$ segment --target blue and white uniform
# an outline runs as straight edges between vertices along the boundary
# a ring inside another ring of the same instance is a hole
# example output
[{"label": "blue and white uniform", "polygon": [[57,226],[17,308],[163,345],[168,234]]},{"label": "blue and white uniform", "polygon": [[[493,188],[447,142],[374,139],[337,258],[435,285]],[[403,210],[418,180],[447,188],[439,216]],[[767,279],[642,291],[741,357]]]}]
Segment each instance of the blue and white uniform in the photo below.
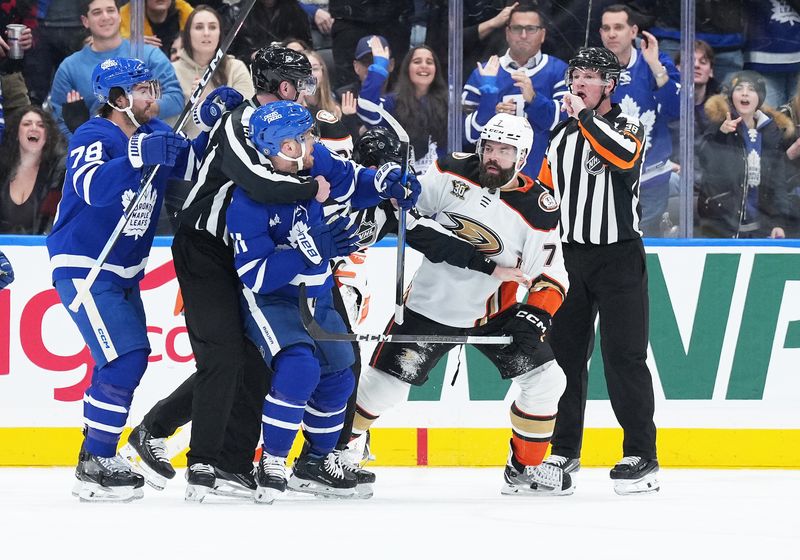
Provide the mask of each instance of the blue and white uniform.
[{"label": "blue and white uniform", "polygon": [[[531,177],[537,177],[548,143],[550,130],[567,116],[561,109],[561,100],[566,92],[565,77],[568,65],[558,58],[540,52],[529,60],[521,69],[507,53],[500,58],[500,67],[495,80],[487,80],[474,69],[462,91],[462,106],[473,111],[465,118],[465,130],[466,140],[472,144],[476,144],[485,125],[496,113],[496,105],[500,102],[513,101],[516,105],[516,115],[527,117],[534,131],[533,147],[522,172]],[[525,103],[520,88],[515,85],[511,74],[522,69],[531,79],[536,95],[530,103]]]},{"label": "blue and white uniform", "polygon": [[[183,151],[173,168],[160,167],[148,192],[139,203],[78,312],[70,314],[90,349],[95,364],[92,383],[85,396],[84,415],[87,428],[86,449],[91,454],[105,457],[114,456],[119,436],[126,422],[133,393],[145,370],[150,349],[146,331],[145,315],[138,284],[144,273],[169,177],[190,180],[195,164],[192,148]],[[53,229],[47,240],[55,287],[65,306],[72,302],[79,288],[138,188],[144,171],[142,163],[136,155],[143,134],[172,129],[164,123],[154,119],[139,127],[131,139],[109,119],[95,116],[77,129],[69,143],[65,182]],[[195,141],[196,153],[202,154],[207,135],[203,134]]]}]

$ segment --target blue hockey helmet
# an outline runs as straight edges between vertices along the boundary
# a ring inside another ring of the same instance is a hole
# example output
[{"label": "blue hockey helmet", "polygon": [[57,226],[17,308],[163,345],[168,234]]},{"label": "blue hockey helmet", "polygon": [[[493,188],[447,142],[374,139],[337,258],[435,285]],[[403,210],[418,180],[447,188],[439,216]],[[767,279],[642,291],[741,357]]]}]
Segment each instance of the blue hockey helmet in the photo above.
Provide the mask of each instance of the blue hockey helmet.
[{"label": "blue hockey helmet", "polygon": [[149,68],[140,59],[119,57],[108,59],[98,64],[92,72],[92,85],[95,96],[102,103],[108,103],[111,98],[111,92],[113,88],[119,88],[128,96],[132,96],[134,85],[146,82],[151,86],[151,93],[157,100],[160,96],[160,89],[157,81]]},{"label": "blue hockey helmet", "polygon": [[281,151],[281,145],[284,140],[296,140],[304,146],[304,135],[314,127],[314,121],[310,112],[303,106],[295,102],[282,100],[268,103],[260,107],[252,114],[249,124],[249,131],[251,140],[262,154],[269,156],[277,156],[296,161],[295,159],[286,157]]}]

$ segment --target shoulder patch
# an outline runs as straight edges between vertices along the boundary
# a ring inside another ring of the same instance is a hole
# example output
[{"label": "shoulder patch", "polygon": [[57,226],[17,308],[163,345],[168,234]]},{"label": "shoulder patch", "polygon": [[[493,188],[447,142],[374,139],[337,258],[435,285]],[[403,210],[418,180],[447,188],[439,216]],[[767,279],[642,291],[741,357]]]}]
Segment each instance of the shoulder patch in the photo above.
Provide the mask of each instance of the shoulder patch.
[{"label": "shoulder patch", "polygon": [[559,205],[554,196],[549,192],[542,192],[538,198],[539,207],[546,212],[554,212],[559,209]]},{"label": "shoulder patch", "polygon": [[475,154],[462,152],[453,152],[452,154],[451,152],[451,157],[458,160],[470,158],[468,157]]},{"label": "shoulder patch", "polygon": [[338,122],[337,117],[333,114],[326,110],[318,110],[315,116],[316,120],[327,123],[332,124]]},{"label": "shoulder patch", "polygon": [[508,205],[527,222],[532,229],[543,231],[550,231],[557,227],[560,218],[559,205],[552,193],[538,183],[534,183],[531,189],[506,191],[501,192],[501,200]]}]

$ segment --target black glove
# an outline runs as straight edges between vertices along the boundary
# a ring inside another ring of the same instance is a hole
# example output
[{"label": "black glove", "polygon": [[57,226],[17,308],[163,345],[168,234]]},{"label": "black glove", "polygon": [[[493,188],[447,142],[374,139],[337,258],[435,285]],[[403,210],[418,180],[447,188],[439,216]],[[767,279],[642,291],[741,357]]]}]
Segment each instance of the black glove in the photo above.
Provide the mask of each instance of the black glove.
[{"label": "black glove", "polygon": [[70,131],[74,133],[76,129],[84,123],[89,120],[90,116],[88,108],[82,98],[76,101],[65,103],[62,106],[62,118]]},{"label": "black glove", "polygon": [[336,219],[329,223],[320,223],[310,227],[307,231],[299,233],[297,237],[297,246],[303,256],[310,266],[316,266],[337,256],[346,256],[358,249],[359,236],[357,234],[358,224],[350,224],[349,217],[345,216]]},{"label": "black glove", "polygon": [[513,354],[519,352],[528,356],[532,357],[541,343],[543,343],[551,326],[552,318],[547,312],[527,304],[521,304],[500,330],[504,333],[513,337],[513,342],[504,349],[504,353]]}]

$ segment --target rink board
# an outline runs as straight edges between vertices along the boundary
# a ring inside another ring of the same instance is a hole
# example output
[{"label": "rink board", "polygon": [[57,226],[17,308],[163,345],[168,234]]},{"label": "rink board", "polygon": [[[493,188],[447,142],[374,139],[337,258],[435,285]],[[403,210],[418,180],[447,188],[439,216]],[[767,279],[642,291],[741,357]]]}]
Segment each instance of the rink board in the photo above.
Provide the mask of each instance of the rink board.
[{"label": "rink board", "polygon": [[[648,244],[651,311],[649,362],[654,378],[660,461],[673,466],[800,467],[800,261],[800,244],[790,241],[778,244],[738,243],[706,244],[688,241]],[[81,424],[82,396],[91,372],[91,358],[51,286],[49,265],[42,237],[0,237],[0,245],[14,265],[17,281],[0,294],[0,465],[73,465]],[[413,389],[410,402],[384,415],[374,429],[373,448],[379,465],[495,465],[504,462],[508,438],[508,407],[516,392],[480,354],[469,348],[461,350],[459,374],[452,385],[458,357],[455,351],[435,369],[427,386]],[[182,318],[173,314],[177,283],[166,238],[158,240],[152,253],[143,287],[152,351],[148,372],[139,388],[131,411],[131,425],[194,370],[192,357]],[[583,459],[587,465],[610,465],[619,458],[621,435],[607,399],[600,360],[592,360]],[[393,310],[394,250],[388,245],[370,249],[369,276],[372,293],[370,318],[359,330],[379,333]],[[421,257],[409,250],[407,280]],[[366,359],[371,348],[363,348]]]}]

